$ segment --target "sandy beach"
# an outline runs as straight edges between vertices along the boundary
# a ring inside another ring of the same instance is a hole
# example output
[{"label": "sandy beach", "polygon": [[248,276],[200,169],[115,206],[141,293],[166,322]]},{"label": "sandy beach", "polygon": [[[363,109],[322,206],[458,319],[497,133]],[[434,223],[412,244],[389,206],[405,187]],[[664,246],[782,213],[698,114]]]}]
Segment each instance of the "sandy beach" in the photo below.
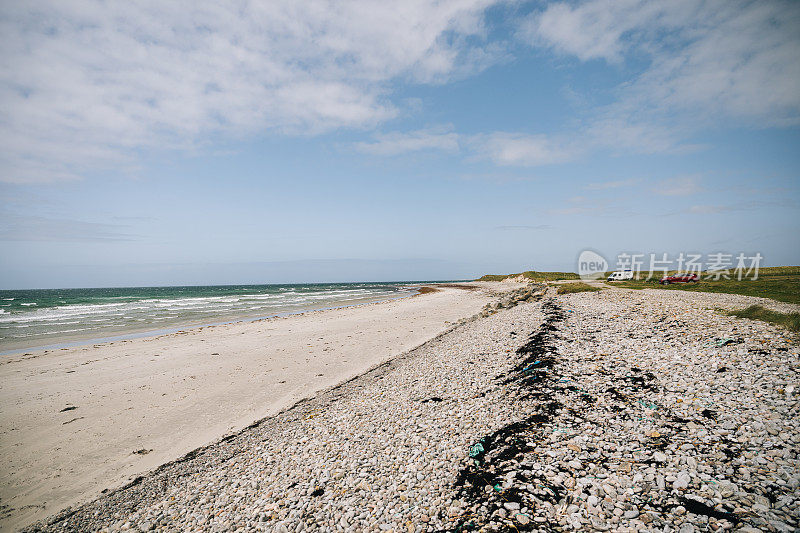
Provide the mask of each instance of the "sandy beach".
[{"label": "sandy beach", "polygon": [[489,301],[492,295],[476,286],[474,291],[445,286],[436,292],[397,300],[244,323],[190,329],[180,333],[7,357],[0,363],[0,442],[3,458],[0,487],[3,529],[17,528],[112,489],[157,466],[276,412],[325,388],[352,377],[417,346],[451,327],[457,320],[474,314]]}]

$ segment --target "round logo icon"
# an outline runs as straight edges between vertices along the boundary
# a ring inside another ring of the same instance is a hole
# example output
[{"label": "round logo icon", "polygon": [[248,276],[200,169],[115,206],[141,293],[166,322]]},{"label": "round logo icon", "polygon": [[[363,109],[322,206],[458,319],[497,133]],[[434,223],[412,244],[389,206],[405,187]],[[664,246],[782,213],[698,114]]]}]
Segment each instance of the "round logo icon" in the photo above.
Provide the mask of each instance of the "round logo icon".
[{"label": "round logo icon", "polygon": [[605,273],[608,269],[608,263],[604,257],[598,253],[591,250],[583,250],[578,257],[577,272],[582,279],[590,280],[594,280],[603,278]]}]

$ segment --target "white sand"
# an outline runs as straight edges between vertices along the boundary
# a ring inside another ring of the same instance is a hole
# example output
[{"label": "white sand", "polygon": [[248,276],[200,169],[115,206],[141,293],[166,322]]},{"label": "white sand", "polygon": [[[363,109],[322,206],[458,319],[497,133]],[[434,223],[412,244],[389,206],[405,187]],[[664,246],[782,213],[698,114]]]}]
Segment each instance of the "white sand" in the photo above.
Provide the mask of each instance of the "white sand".
[{"label": "white sand", "polygon": [[[117,487],[136,476],[284,408],[323,389],[353,377],[420,344],[448,329],[453,321],[475,314],[491,298],[486,292],[447,288],[439,292],[380,303],[253,322],[192,329],[173,334],[39,353],[27,356],[6,356],[0,365],[0,448],[3,458],[0,468],[0,529],[20,527],[70,506],[97,497],[102,489]],[[134,454],[138,450],[152,450],[144,454]],[[69,405],[77,408],[62,412]]]}]

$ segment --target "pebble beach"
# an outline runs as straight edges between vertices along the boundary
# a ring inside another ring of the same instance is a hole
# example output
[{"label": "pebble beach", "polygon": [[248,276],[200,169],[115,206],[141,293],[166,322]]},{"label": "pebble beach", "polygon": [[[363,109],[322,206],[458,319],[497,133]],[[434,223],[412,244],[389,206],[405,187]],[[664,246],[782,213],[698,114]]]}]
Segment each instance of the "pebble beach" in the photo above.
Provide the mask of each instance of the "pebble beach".
[{"label": "pebble beach", "polygon": [[[85,504],[72,507],[28,527],[26,531],[395,531],[655,531],[689,533],[696,531],[796,531],[800,525],[800,347],[797,336],[770,324],[725,316],[718,309],[738,309],[763,301],[743,296],[670,291],[609,289],[558,296],[552,286],[532,284],[500,292],[481,311],[461,319],[427,342],[207,446],[199,448]],[[775,309],[797,308],[773,302]]]}]

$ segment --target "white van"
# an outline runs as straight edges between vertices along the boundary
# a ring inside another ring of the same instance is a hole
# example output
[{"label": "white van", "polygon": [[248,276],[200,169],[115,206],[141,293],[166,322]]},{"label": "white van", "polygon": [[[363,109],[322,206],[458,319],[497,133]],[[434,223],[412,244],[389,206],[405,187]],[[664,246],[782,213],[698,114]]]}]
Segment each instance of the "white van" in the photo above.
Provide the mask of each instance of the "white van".
[{"label": "white van", "polygon": [[629,269],[614,272],[608,277],[607,281],[615,281],[632,280],[634,276],[633,275],[633,271]]}]

